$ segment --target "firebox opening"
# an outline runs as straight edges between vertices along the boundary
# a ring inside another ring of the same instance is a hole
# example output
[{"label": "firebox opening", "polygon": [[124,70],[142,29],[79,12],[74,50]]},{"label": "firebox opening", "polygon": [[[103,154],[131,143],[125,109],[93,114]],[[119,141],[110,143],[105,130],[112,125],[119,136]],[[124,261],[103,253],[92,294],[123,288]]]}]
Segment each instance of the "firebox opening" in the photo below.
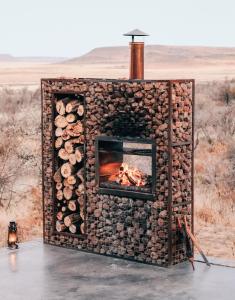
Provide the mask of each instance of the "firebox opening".
[{"label": "firebox opening", "polygon": [[122,196],[129,196],[139,198],[144,198],[149,199],[153,197],[155,193],[156,167],[156,146],[154,141],[149,139],[110,137],[104,136],[96,137],[96,178],[100,193],[112,194]]}]

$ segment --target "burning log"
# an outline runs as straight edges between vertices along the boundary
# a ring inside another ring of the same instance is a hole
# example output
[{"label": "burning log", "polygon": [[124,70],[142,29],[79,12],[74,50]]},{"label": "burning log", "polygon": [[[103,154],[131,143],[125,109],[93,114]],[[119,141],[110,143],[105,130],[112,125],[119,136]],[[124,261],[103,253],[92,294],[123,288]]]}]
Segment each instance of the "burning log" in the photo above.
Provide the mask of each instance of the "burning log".
[{"label": "burning log", "polygon": [[59,232],[65,231],[66,229],[66,227],[64,223],[62,222],[64,221],[57,220],[56,223],[56,230]]},{"label": "burning log", "polygon": [[68,123],[65,117],[60,115],[58,115],[55,119],[54,123],[56,127],[63,128],[65,128],[68,124]]},{"label": "burning log", "polygon": [[80,104],[78,101],[79,100],[72,100],[74,101],[70,101],[66,106],[66,112],[69,113],[73,112],[77,110]]},{"label": "burning log", "polygon": [[64,163],[61,167],[61,174],[64,178],[68,178],[71,174],[72,175],[74,169],[72,165],[69,163]]},{"label": "burning log", "polygon": [[65,226],[69,227],[71,225],[79,221],[82,222],[82,219],[80,215],[76,213],[73,213],[69,215],[64,218],[64,222]]},{"label": "burning log", "polygon": [[63,116],[65,113],[65,106],[62,100],[58,101],[56,103],[56,110],[58,113],[58,114]]}]

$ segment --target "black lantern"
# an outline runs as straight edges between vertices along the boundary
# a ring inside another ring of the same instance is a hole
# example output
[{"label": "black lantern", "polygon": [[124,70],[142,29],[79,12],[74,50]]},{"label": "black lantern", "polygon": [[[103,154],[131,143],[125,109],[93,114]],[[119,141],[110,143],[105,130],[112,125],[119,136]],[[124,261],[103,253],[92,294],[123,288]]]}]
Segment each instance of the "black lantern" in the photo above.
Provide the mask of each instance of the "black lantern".
[{"label": "black lantern", "polygon": [[8,230],[8,245],[9,249],[18,249],[17,240],[17,227],[16,222],[12,221],[9,223]]}]

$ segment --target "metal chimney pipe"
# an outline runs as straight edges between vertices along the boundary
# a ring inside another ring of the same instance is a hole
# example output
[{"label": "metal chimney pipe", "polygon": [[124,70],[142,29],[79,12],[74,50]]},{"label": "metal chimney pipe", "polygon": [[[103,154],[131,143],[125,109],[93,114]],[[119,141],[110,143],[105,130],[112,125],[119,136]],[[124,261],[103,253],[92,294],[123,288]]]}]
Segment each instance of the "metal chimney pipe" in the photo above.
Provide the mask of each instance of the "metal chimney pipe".
[{"label": "metal chimney pipe", "polygon": [[130,45],[130,79],[137,79],[141,80],[144,79],[144,43],[142,42],[131,42]]},{"label": "metal chimney pipe", "polygon": [[133,80],[135,79],[142,80],[144,79],[144,42],[135,42],[134,39],[135,36],[147,36],[149,35],[137,29],[134,30],[123,35],[126,36],[131,36],[132,38],[132,42],[130,42],[130,79]]}]

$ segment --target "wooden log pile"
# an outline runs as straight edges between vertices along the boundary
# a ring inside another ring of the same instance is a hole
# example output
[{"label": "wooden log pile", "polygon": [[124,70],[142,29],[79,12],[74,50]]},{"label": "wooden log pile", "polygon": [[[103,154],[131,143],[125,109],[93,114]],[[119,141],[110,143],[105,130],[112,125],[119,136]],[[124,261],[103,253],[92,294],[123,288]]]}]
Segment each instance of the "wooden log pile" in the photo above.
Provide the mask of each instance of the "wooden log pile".
[{"label": "wooden log pile", "polygon": [[75,99],[68,97],[56,101],[55,108],[56,114],[54,122],[55,128],[55,162],[56,170],[54,174],[56,205],[56,232],[69,232],[73,234],[84,234],[84,158],[84,126],[83,122],[84,118],[84,106],[80,98]]}]

